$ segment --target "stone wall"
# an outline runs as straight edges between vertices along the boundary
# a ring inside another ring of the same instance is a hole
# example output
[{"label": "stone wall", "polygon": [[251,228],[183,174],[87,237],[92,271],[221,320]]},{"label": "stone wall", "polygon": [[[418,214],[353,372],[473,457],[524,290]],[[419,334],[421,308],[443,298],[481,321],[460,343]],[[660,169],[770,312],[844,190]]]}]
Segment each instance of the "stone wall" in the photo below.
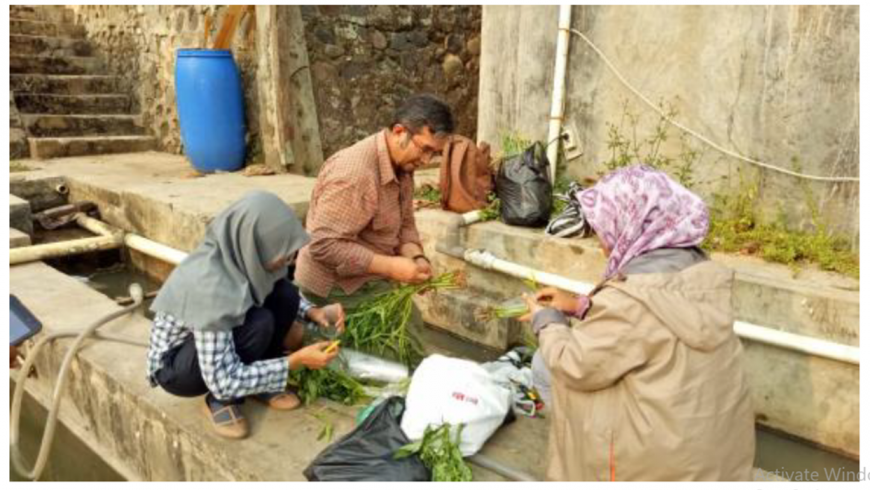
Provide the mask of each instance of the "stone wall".
[{"label": "stone wall", "polygon": [[15,159],[28,158],[30,153],[23,124],[19,112],[15,103],[12,91],[10,93],[10,159]]},{"label": "stone wall", "polygon": [[[676,109],[676,120],[730,150],[790,170],[797,164],[807,173],[828,176],[858,176],[859,17],[857,6],[574,6],[571,26],[585,34],[635,88],[656,104],[664,103]],[[533,6],[483,7],[479,138],[497,144],[503,132],[515,131],[537,140],[546,139],[553,83],[558,7]],[[858,183],[829,183],[808,181],[768,171],[727,156],[691,137],[681,138],[681,131],[669,126],[669,137],[659,151],[678,160],[684,148],[701,153],[692,170],[697,190],[709,198],[715,192],[734,193],[744,180],[761,179],[760,210],[773,220],[782,210],[793,227],[809,228],[811,224],[810,202],[816,205],[829,228],[849,237],[857,247],[859,232]],[[622,135],[630,137],[635,126],[640,139],[651,135],[659,117],[624,86],[603,61],[580,37],[571,35],[566,88],[566,125],[574,129],[583,154],[567,163],[565,175],[575,178],[597,176],[611,157],[609,124],[622,125]],[[634,125],[626,114],[638,117]]]},{"label": "stone wall", "polygon": [[[481,8],[476,6],[306,6],[302,8],[323,149],[326,156],[387,125],[397,103],[412,93],[429,92],[440,96],[451,104],[457,119],[459,132],[474,137],[477,129],[477,97],[480,45]],[[111,69],[124,79],[124,86],[137,96],[147,128],[157,137],[162,151],[180,153],[182,149],[176,109],[174,83],[175,53],[178,48],[203,48],[205,16],[212,18],[208,44],[214,42],[226,9],[222,6],[104,6],[73,6],[77,23],[83,25]],[[256,21],[249,15],[237,29],[232,49],[242,76],[245,93],[249,162],[262,160],[256,75],[257,66]]]},{"label": "stone wall", "polygon": [[[221,26],[226,10],[226,6],[159,6],[87,5],[71,7],[76,11],[76,23],[85,26],[89,39],[96,45],[111,71],[122,77],[125,88],[137,96],[146,126],[157,139],[161,150],[173,153],[182,153],[182,146],[176,108],[174,74],[177,49],[189,48],[198,49],[207,45],[211,47]],[[257,161],[262,152],[260,146],[256,73],[255,19],[249,15],[240,24],[233,39],[232,50],[241,74],[245,95],[248,154],[247,161]],[[209,32],[205,33],[206,16],[211,19]]]},{"label": "stone wall", "polygon": [[433,93],[445,99],[451,106],[457,121],[457,132],[475,138],[477,130],[477,98],[480,46],[481,6],[357,6],[303,6],[302,10],[324,155],[326,157],[389,124],[394,108],[408,95],[421,92]]}]

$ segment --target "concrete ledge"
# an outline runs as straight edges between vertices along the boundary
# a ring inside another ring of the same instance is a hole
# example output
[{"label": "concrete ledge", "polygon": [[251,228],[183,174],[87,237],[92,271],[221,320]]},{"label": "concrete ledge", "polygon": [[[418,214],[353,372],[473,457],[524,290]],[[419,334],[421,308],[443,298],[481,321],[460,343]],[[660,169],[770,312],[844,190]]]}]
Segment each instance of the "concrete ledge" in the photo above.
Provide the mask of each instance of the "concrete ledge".
[{"label": "concrete ledge", "polygon": [[[61,57],[26,55],[10,55],[10,73],[19,73],[28,74],[32,73],[49,74],[80,75],[98,72],[104,68],[104,64],[101,59],[94,56],[69,56]],[[41,24],[33,22],[28,26],[37,29],[48,29],[50,32],[21,32],[23,34],[54,36],[50,33],[52,24]],[[12,21],[9,23],[13,26],[19,23],[26,24],[22,21]],[[54,25],[55,28],[63,28],[59,25]]]},{"label": "concrete ledge", "polygon": [[10,5],[10,18],[37,21],[74,24],[74,14],[72,10],[64,6],[44,6]]},{"label": "concrete ledge", "polygon": [[10,88],[16,93],[33,93],[79,95],[84,94],[115,93],[119,91],[120,81],[118,77],[107,75],[55,75],[33,74],[10,74]]},{"label": "concrete ledge", "polygon": [[[81,350],[71,369],[66,399],[62,406],[62,420],[121,474],[137,480],[303,480],[302,470],[329,442],[317,439],[323,423],[312,414],[324,415],[335,424],[335,439],[351,430],[356,409],[322,401],[292,412],[269,411],[263,404],[247,402],[243,408],[252,428],[251,437],[241,441],[227,441],[213,434],[201,410],[202,398],[186,399],[175,397],[150,387],[145,379],[145,348],[95,340]],[[40,262],[10,268],[11,292],[20,298],[44,324],[44,332],[84,327],[97,318],[119,308],[112,300]],[[542,478],[547,428],[545,419],[521,419],[499,432],[484,448],[484,454]],[[39,377],[28,384],[28,390],[36,399],[44,401],[70,341],[58,341],[40,357],[37,366]],[[135,315],[122,318],[104,327],[103,331],[147,341],[150,325],[143,316]],[[475,467],[477,479],[501,479],[495,475]]]},{"label": "concrete ledge", "polygon": [[10,34],[15,34],[41,36],[64,37],[83,38],[87,35],[84,26],[77,25],[70,23],[58,23],[42,21],[10,18],[10,25],[9,30]]},{"label": "concrete ledge", "polygon": [[[851,345],[859,345],[859,306],[858,281],[834,274],[810,270],[795,276],[788,268],[750,258],[713,254],[713,259],[736,270],[735,297],[735,312],[738,319],[795,333]],[[485,248],[501,258],[541,270],[594,284],[601,279],[606,262],[595,239],[563,239],[545,236],[542,230],[507,226],[498,222],[487,222],[473,225],[463,231],[463,244],[469,248]],[[526,284],[501,274],[468,267],[461,261],[436,252],[435,244],[442,239],[451,213],[438,210],[422,210],[417,212],[417,221],[427,254],[440,270],[453,269],[465,270],[469,288],[483,291],[499,301],[529,290]]]},{"label": "concrete ledge", "polygon": [[14,248],[30,246],[32,242],[29,235],[19,230],[14,228],[10,228],[10,243],[9,245],[10,249]]},{"label": "concrete ledge", "polygon": [[113,225],[142,235],[180,250],[189,251],[196,247],[204,235],[208,222],[227,206],[251,190],[264,190],[274,192],[287,202],[298,216],[304,220],[315,179],[289,174],[265,177],[246,177],[238,173],[214,174],[193,178],[193,169],[182,156],[153,152],[138,153],[67,158],[54,160],[41,170],[27,173],[26,180],[15,183],[19,187],[46,179],[59,179],[67,183],[70,189],[69,202],[89,200],[98,204],[104,220]]},{"label": "concrete ledge", "polygon": [[38,159],[46,159],[85,155],[99,155],[117,153],[144,152],[153,149],[156,145],[156,139],[150,136],[134,135],[57,137],[32,137],[28,140],[32,157]]},{"label": "concrete ledge", "polygon": [[[36,213],[50,208],[66,204],[66,196],[58,193],[56,189],[60,185],[65,183],[65,178],[58,176],[47,177],[37,169],[31,171],[15,173],[10,178],[10,193],[27,200],[30,204],[32,213]],[[36,169],[41,168],[41,164],[34,160],[25,160],[21,162]]]},{"label": "concrete ledge", "polygon": [[32,235],[33,231],[32,215],[30,203],[26,200],[11,193],[9,199],[9,219],[10,227],[21,231],[28,235]]}]

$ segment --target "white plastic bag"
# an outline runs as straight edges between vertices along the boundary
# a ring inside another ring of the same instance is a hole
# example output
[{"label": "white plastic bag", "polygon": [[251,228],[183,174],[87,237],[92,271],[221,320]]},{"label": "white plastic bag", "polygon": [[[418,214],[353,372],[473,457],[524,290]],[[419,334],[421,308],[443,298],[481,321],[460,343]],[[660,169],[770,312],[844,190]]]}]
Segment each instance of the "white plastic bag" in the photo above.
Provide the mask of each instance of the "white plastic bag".
[{"label": "white plastic bag", "polygon": [[478,452],[489,438],[502,424],[511,406],[512,394],[509,388],[498,383],[492,375],[475,362],[442,356],[436,354],[426,358],[414,372],[406,399],[406,409],[400,426],[411,441],[421,439],[427,426],[436,427],[446,422],[452,425],[465,424],[461,434],[460,450],[465,457]]}]

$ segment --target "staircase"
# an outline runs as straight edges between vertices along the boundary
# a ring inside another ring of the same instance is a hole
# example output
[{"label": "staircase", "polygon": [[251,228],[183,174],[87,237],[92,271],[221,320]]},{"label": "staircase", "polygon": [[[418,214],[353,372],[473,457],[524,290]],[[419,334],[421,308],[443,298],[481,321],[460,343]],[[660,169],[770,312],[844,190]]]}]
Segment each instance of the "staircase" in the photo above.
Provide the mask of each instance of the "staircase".
[{"label": "staircase", "polygon": [[143,129],[141,115],[133,113],[134,101],[130,94],[120,93],[120,78],[107,74],[101,59],[95,56],[92,44],[86,39],[83,27],[74,24],[72,10],[62,6],[29,6],[11,5],[10,10],[10,87],[12,94],[10,158],[30,158],[43,159],[73,156],[147,151],[154,148],[156,140]]}]

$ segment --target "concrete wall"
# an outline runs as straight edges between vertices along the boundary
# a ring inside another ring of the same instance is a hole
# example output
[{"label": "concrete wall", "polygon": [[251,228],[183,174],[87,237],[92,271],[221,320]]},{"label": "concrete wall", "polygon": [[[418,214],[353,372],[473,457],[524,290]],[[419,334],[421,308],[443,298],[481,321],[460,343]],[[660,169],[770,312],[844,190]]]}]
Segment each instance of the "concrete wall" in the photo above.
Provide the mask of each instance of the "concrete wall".
[{"label": "concrete wall", "polygon": [[[725,147],[781,167],[791,168],[796,157],[806,172],[821,175],[858,176],[858,120],[858,7],[826,6],[574,6],[571,26],[588,36],[632,85],[654,102],[670,104],[678,113],[677,120]],[[498,144],[502,131],[515,131],[535,139],[546,140],[554,64],[558,7],[487,6],[483,9],[478,138]],[[575,129],[584,155],[567,163],[567,176],[577,178],[595,176],[605,169],[603,163],[610,158],[608,123],[622,124],[622,133],[630,137],[632,125],[623,119],[626,112],[636,115],[638,137],[648,137],[659,117],[626,89],[587,44],[572,34],[566,89],[566,125]],[[675,159],[686,148],[702,153],[692,172],[698,191],[706,196],[738,187],[740,169],[746,178],[757,178],[757,168],[726,156],[696,140],[681,141],[679,129],[673,128],[661,151]],[[826,223],[858,243],[858,184],[808,183]],[[784,208],[794,226],[805,227],[811,223],[806,199],[797,179],[763,171],[761,199],[769,218]]]},{"label": "concrete wall", "polygon": [[477,96],[480,47],[480,25],[481,7],[477,6],[303,6],[302,10],[324,153],[326,157],[389,124],[394,108],[408,95],[419,92],[429,92],[440,96],[450,103],[457,120],[458,132],[474,138],[477,126]]}]

